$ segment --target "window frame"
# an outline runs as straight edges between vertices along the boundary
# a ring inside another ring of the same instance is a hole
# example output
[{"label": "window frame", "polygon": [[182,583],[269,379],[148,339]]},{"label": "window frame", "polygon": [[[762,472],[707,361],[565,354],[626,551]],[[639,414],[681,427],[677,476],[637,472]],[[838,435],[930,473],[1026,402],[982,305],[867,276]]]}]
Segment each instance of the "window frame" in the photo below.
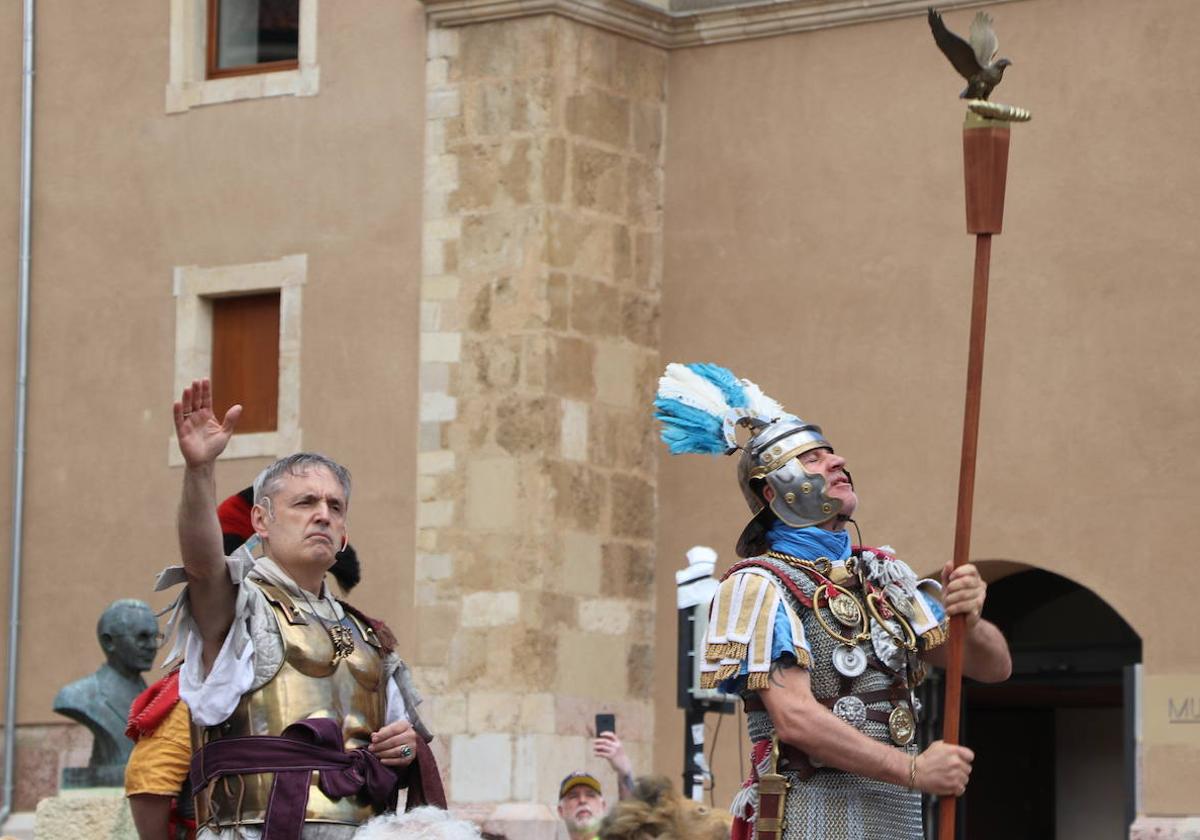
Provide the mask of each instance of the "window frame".
[{"label": "window frame", "polygon": [[169,0],[169,75],[165,93],[165,112],[169,114],[185,113],[193,108],[222,103],[281,96],[316,96],[320,88],[320,72],[317,60],[317,28],[320,0],[299,0],[299,31],[298,58],[293,68],[280,67],[284,62],[248,66],[249,72],[239,72],[245,68],[228,68],[237,72],[207,78],[209,45],[209,0]]},{"label": "window frame", "polygon": [[[263,457],[277,458],[301,449],[300,402],[300,366],[302,290],[307,274],[307,254],[297,254],[265,262],[208,267],[180,266],[174,269],[173,288],[176,304],[176,332],[173,400],[194,380],[210,376],[212,359],[212,299],[250,293],[278,291],[280,296],[279,344],[279,368],[276,431],[234,433],[220,460]],[[173,430],[168,441],[168,466],[184,465]]]},{"label": "window frame", "polygon": [[[299,69],[299,58],[251,64],[227,68],[218,68],[218,37],[220,20],[221,0],[205,0],[207,21],[205,45],[205,79],[209,80],[266,73],[294,70]],[[297,50],[299,55],[299,42],[303,35],[302,25],[297,37]],[[303,0],[297,0],[298,14],[299,18],[299,7],[303,4]]]}]

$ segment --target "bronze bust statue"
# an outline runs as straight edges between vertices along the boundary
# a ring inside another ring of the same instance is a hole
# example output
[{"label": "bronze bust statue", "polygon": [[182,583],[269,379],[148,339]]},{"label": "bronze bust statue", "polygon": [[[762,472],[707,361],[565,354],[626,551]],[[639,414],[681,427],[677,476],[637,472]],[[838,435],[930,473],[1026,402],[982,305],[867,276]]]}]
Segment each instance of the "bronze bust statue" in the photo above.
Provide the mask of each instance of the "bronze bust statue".
[{"label": "bronze bust statue", "polygon": [[139,600],[123,599],[114,602],[102,613],[97,626],[98,639],[107,661],[93,674],[66,685],[58,692],[53,705],[54,711],[86,726],[94,737],[91,756],[87,768],[64,768],[62,787],[122,786],[125,766],[133,746],[124,733],[132,700],[147,687],[141,674],[152,667],[161,640],[156,617],[148,604]]}]

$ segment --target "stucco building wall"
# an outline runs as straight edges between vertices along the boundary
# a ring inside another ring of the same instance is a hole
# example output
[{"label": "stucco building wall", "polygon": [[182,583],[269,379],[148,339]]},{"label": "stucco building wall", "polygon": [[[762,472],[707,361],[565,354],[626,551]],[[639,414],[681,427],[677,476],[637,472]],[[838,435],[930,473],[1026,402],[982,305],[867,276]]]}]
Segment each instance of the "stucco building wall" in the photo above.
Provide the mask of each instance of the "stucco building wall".
[{"label": "stucco building wall", "polygon": [[[674,709],[674,572],[691,544],[714,545],[727,563],[745,515],[731,460],[655,456],[648,425],[656,360],[716,360],[753,379],[800,416],[821,423],[855,470],[865,542],[892,544],[921,571],[931,571],[951,554],[973,241],[963,232],[959,81],[931,45],[921,16],[686,48],[770,21],[717,14],[692,28],[660,10],[591,4],[581,13],[479,23],[461,3],[455,31],[426,23],[421,5],[328,0],[318,6],[318,94],[232,102],[166,114],[169,10],[40,3],[33,332],[20,715],[26,767],[87,750],[48,710],[57,687],[95,668],[94,616],[112,598],[147,595],[153,572],[177,557],[172,526],[181,471],[167,465],[175,344],[173,269],[253,263],[304,253],[300,399],[302,443],[344,460],[356,473],[351,535],[364,560],[363,608],[392,622],[427,688],[453,795],[483,811],[497,800],[549,795],[566,762],[584,763],[589,717],[608,703],[631,725],[638,767],[678,776],[680,714]],[[1185,363],[1200,346],[1194,273],[1199,173],[1188,162],[1200,129],[1176,70],[1200,14],[1187,0],[1143,4],[1134,20],[1119,0],[1025,0],[997,8],[1002,40],[1016,61],[997,97],[1033,109],[1035,122],[1014,128],[1005,233],[995,241],[973,555],[1054,570],[1097,592],[1142,635],[1146,678],[1200,672],[1186,638],[1191,574],[1178,552],[1193,539],[1197,386]],[[17,195],[20,12],[13,4],[0,13],[0,118],[0,195]],[[1146,745],[1142,805],[1151,814],[1197,813],[1193,780],[1200,748]],[[727,719],[718,744],[716,802],[727,803],[739,782],[737,727]],[[16,201],[0,201],[0,265],[16,266]],[[245,487],[266,457],[223,463],[219,493]],[[607,670],[582,668],[569,654],[602,636]],[[15,271],[0,271],[0,318],[15,324]],[[11,395],[14,346],[0,343],[0,388]],[[805,3],[789,12],[819,27],[832,3]],[[11,411],[0,412],[0,440],[11,441]],[[9,482],[2,482],[0,520],[7,525]],[[954,11],[950,25],[963,32],[972,13]],[[0,475],[11,472],[11,447],[2,447]]]},{"label": "stucco building wall", "polygon": [[[930,42],[924,19],[914,18],[672,52],[670,64],[662,344],[664,360],[715,360],[754,380],[791,410],[820,425],[848,459],[863,501],[858,518],[867,544],[890,543],[920,571],[933,571],[952,551],[974,239],[963,228],[960,81]],[[1004,234],[995,238],[972,555],[1049,569],[1090,588],[1112,605],[1142,637],[1146,677],[1200,671],[1200,655],[1187,643],[1195,572],[1177,553],[1199,536],[1194,515],[1200,390],[1190,361],[1200,349],[1194,269],[1200,172],[1189,160],[1200,139],[1200,118],[1182,101],[1174,61],[1200,14],[1189,2],[1153,3],[1131,19],[1127,3],[1067,1],[1011,3],[996,10],[1003,53],[1015,61],[994,98],[1033,109],[1034,122],[1013,128]],[[672,593],[667,573],[695,543],[714,545],[727,563],[746,515],[730,460],[661,458],[658,637],[670,638]],[[1195,748],[1146,747],[1143,805],[1151,813],[1194,813]],[[723,739],[717,800],[727,800],[737,782],[736,747]],[[663,768],[674,768],[679,727],[661,725],[655,755]],[[948,14],[951,26],[965,32],[971,13]],[[657,710],[665,724],[672,699],[662,695]]]},{"label": "stucco building wall", "polygon": [[[387,618],[403,640],[412,638],[412,602],[423,125],[424,15],[418,3],[337,2],[320,3],[317,36],[320,94],[230,102],[167,115],[164,94],[168,79],[168,3],[108,7],[39,3],[29,430],[18,717],[21,724],[59,724],[50,704],[59,686],[93,671],[101,660],[94,623],[105,603],[122,596],[151,599],[153,574],[178,558],[173,523],[182,473],[167,462],[175,360],[174,267],[242,264],[307,254],[301,330],[300,426],[303,446],[324,451],[350,466],[356,480],[350,524],[366,583],[354,597],[364,610]],[[0,385],[6,394],[0,425],[5,523],[9,513],[15,300],[21,8],[12,3],[0,16],[0,64],[7,80],[0,93],[0,261],[0,312],[8,339],[0,347]],[[268,457],[220,463],[217,492],[223,496],[247,486]],[[33,807],[19,790],[17,808]]]},{"label": "stucco building wall", "polygon": [[[662,355],[667,359],[721,360],[827,432],[850,462],[863,502],[858,518],[867,544],[891,543],[920,570],[935,570],[952,552],[973,245],[962,216],[959,81],[930,43],[923,19],[909,19],[674,52],[670,64]],[[1033,124],[1013,127],[1005,232],[994,240],[972,556],[1015,560],[1064,575],[1101,595],[1142,635],[1146,673],[1196,673],[1200,659],[1185,643],[1193,577],[1177,560],[1176,547],[1194,540],[1196,467],[1187,455],[1200,441],[1194,421],[1200,389],[1188,360],[1200,349],[1194,268],[1200,171],[1190,164],[1200,122],[1188,107],[1170,107],[1180,93],[1170,59],[1197,10],[1185,2],[1156,3],[1131,21],[1123,3],[1082,1],[1004,5],[1000,27],[1002,51],[1016,60],[995,98],[1033,109]],[[665,572],[696,542],[717,546],[727,561],[745,516],[730,462],[663,457],[660,469],[660,564]],[[1152,812],[1194,812],[1194,794],[1186,786],[1195,751],[1152,747],[1146,750],[1145,807]],[[660,699],[659,761],[669,760],[674,716]],[[666,655],[671,592],[659,587],[659,656]],[[965,31],[968,13],[949,18]]]}]

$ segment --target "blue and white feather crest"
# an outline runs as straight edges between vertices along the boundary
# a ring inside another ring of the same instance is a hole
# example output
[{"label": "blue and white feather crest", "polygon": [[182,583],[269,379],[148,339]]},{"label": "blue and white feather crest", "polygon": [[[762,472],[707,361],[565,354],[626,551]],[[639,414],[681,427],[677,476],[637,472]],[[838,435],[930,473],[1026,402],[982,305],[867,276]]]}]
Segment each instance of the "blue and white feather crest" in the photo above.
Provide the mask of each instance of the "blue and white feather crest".
[{"label": "blue and white feather crest", "polygon": [[736,428],[739,424],[761,426],[772,422],[785,414],[779,403],[764,394],[758,386],[748,380],[737,378],[731,371],[718,365],[705,363],[670,363],[660,379],[655,404],[655,418],[662,423],[661,437],[673,454],[692,453],[729,454],[737,449]]}]

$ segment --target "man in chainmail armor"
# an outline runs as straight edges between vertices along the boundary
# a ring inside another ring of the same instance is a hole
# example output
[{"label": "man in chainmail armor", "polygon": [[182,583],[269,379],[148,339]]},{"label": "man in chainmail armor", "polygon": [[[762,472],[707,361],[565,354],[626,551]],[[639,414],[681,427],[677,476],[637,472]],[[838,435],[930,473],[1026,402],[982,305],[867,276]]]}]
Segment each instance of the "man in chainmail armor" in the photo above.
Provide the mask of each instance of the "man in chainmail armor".
[{"label": "man in chainmail armor", "polygon": [[[913,694],[930,664],[942,665],[949,615],[965,615],[964,673],[985,683],[1006,680],[1012,667],[1007,645],[997,627],[981,619],[986,587],[974,566],[944,567],[940,581],[921,580],[889,549],[852,546],[845,527],[859,503],[845,463],[817,427],[789,414],[752,383],[712,364],[670,364],[661,380],[655,408],[671,453],[739,453],[738,480],[753,515],[736,545],[741,560],[727,572],[712,603],[701,668],[702,685],[743,697],[752,747],[752,773],[734,801],[734,840],[918,840],[922,838],[921,793],[961,797],[968,782],[973,755],[968,748],[936,741],[922,752],[914,741],[920,710]],[[749,428],[749,438],[739,445],[737,428]]]}]

